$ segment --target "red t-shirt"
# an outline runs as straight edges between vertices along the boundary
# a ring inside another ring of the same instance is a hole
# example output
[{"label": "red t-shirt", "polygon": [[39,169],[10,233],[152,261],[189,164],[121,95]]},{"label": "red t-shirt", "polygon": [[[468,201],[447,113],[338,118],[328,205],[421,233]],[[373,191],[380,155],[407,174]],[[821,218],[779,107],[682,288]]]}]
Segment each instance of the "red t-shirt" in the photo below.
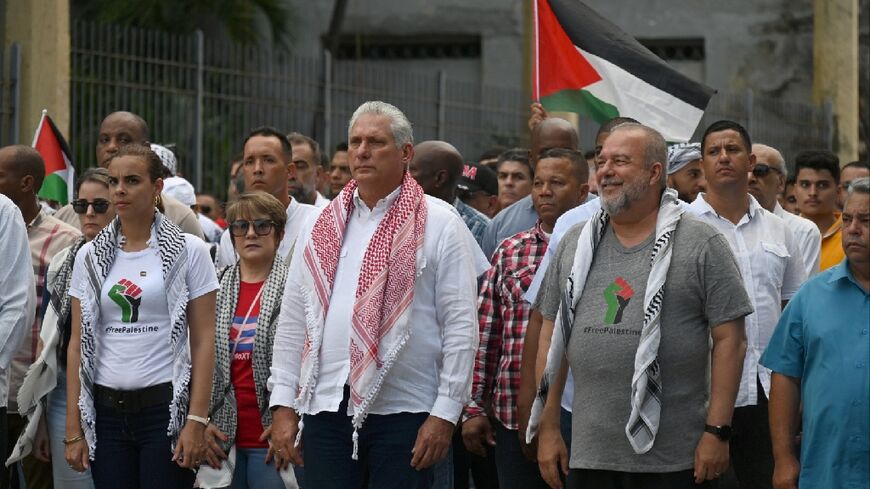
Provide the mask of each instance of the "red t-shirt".
[{"label": "red t-shirt", "polygon": [[242,325],[246,315],[263,282],[249,283],[241,281],[240,286],[239,297],[233,319],[232,327],[229,333],[229,348],[232,353],[235,341],[241,331],[241,336],[231,363],[231,380],[233,384],[237,404],[238,418],[236,437],[236,445],[240,448],[268,448],[268,442],[262,442],[258,440],[264,430],[261,421],[254,381],[252,362],[252,357],[259,310],[259,300],[252,308],[246,323]]}]

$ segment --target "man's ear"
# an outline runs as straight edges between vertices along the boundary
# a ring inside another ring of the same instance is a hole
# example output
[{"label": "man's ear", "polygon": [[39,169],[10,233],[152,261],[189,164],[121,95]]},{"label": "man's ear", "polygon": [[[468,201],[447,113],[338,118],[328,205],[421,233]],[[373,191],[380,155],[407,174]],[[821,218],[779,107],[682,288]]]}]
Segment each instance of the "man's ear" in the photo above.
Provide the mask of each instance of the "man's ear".
[{"label": "man's ear", "polygon": [[35,180],[32,175],[24,175],[20,180],[20,188],[23,193],[38,193],[39,189],[34,188]]}]

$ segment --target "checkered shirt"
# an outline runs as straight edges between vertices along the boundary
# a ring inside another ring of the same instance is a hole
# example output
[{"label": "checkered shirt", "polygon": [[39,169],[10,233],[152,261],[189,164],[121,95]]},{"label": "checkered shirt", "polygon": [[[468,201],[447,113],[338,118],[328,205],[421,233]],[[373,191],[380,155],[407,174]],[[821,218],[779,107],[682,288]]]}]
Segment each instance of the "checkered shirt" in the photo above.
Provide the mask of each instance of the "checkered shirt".
[{"label": "checkered shirt", "polygon": [[[491,268],[487,271],[481,284],[478,305],[480,340],[474,367],[471,401],[465,410],[465,418],[487,414],[492,415],[507,428],[513,430],[517,429],[516,411],[517,399],[520,383],[520,365],[524,336],[532,308],[523,298],[545,253],[550,238],[542,231],[540,219],[532,229],[518,233],[504,240],[493,254]],[[484,408],[491,399],[492,413],[486,413]]]},{"label": "checkered shirt", "polygon": [[481,244],[484,233],[491,221],[488,217],[479,211],[463,202],[457,197],[454,204],[457,211],[471,232],[477,243]]}]

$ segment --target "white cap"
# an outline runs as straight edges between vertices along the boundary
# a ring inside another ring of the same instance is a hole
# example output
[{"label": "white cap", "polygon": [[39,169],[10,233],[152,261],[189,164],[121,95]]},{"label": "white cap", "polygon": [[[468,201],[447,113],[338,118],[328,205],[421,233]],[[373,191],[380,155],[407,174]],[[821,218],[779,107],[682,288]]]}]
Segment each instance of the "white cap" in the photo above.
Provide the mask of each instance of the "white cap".
[{"label": "white cap", "polygon": [[164,179],[163,193],[179,201],[186,206],[192,206],[196,204],[195,190],[191,183],[182,177],[171,177]]}]

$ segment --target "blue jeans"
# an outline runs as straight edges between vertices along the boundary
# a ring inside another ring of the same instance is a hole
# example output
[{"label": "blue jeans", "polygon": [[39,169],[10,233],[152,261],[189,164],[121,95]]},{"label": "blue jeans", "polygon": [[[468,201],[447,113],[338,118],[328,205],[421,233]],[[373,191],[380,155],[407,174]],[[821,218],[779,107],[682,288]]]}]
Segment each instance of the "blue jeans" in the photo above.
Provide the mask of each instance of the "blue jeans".
[{"label": "blue jeans", "polygon": [[495,436],[496,441],[495,452],[495,457],[498,474],[499,489],[548,489],[549,487],[540,475],[538,464],[526,459],[521,449],[517,430],[510,430],[500,423],[496,423]]},{"label": "blue jeans", "polygon": [[233,476],[233,480],[230,489],[284,489],[284,484],[278,472],[275,467],[273,459],[269,464],[264,463],[268,448],[240,448],[236,447],[236,463]]},{"label": "blue jeans", "polygon": [[363,426],[358,432],[358,460],[351,460],[353,447],[351,417],[347,415],[347,388],[337,412],[325,412],[304,416],[304,428],[302,433],[305,487],[320,489],[354,489],[364,487],[382,489],[429,489],[433,485],[433,468],[417,471],[410,466],[412,451],[418,432],[429,413],[402,413],[387,415],[368,415]]},{"label": "blue jeans", "polygon": [[113,408],[96,403],[96,428],[97,446],[91,467],[94,484],[97,489],[143,489],[150,488],[173,489],[191,489],[195,476],[193,470],[181,468],[172,460],[171,441],[167,434],[167,428],[169,420],[169,402],[142,409],[136,414],[120,413]]},{"label": "blue jeans", "polygon": [[94,485],[90,470],[82,473],[72,470],[66,462],[64,457],[65,447],[62,441],[66,435],[66,407],[67,403],[66,374],[62,370],[58,375],[56,388],[49,393],[46,411],[45,411],[51,451],[53,483],[55,487],[67,489],[93,489]]}]

